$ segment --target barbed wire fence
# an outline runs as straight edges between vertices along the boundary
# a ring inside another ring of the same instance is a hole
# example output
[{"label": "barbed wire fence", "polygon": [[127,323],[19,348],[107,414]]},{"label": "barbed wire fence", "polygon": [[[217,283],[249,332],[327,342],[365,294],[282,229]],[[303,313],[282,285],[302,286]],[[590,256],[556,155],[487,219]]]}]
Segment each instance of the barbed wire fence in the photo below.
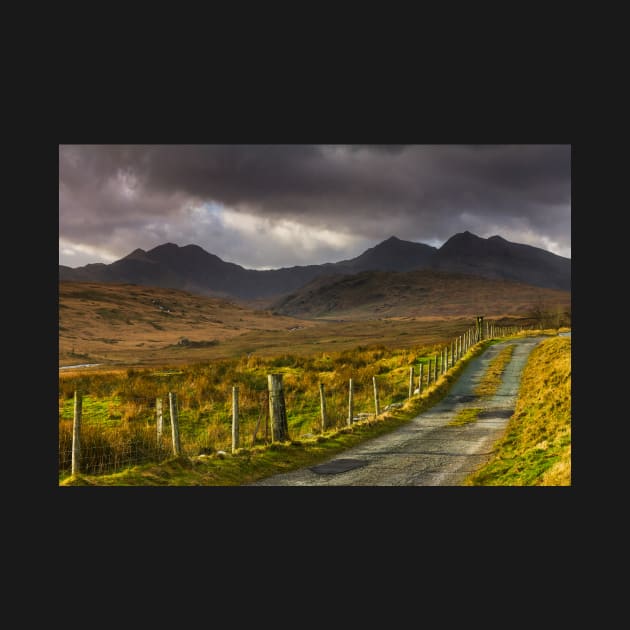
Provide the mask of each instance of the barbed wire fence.
[{"label": "barbed wire fence", "polygon": [[[174,456],[190,457],[207,455],[218,452],[271,444],[273,418],[270,411],[269,388],[253,387],[251,383],[234,383],[231,399],[203,403],[186,394],[173,391],[154,397],[129,395],[112,397],[106,400],[75,389],[73,399],[59,401],[59,477],[78,474],[100,475],[113,473],[141,464],[162,462]],[[478,318],[476,325],[440,348],[433,355],[417,358],[417,365],[411,365],[408,371],[402,368],[383,374],[374,373],[371,377],[351,378],[344,382],[338,378],[319,383],[319,397],[307,396],[295,386],[286,388],[286,412],[293,439],[306,438],[378,416],[384,412],[403,405],[405,400],[435,384],[441,376],[454,367],[475,344],[485,338],[510,336],[523,331],[524,327],[496,325]]]}]

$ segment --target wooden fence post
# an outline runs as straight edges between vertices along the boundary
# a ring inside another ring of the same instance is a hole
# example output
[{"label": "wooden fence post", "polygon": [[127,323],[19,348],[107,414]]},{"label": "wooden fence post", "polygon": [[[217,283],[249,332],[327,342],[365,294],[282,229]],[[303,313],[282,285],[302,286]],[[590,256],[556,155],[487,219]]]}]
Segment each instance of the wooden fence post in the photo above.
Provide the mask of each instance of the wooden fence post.
[{"label": "wooden fence post", "polygon": [[435,355],[434,372],[434,381],[437,381],[439,372],[438,371],[438,354]]},{"label": "wooden fence post", "polygon": [[380,414],[380,407],[378,391],[376,376],[373,376],[373,384],[374,396],[375,412],[375,416],[381,415]]},{"label": "wooden fence post", "polygon": [[425,364],[420,363],[419,368],[419,378],[418,385],[419,393],[423,392],[422,391],[423,385],[423,365]]},{"label": "wooden fence post", "polygon": [[157,441],[160,442],[162,437],[163,431],[163,402],[161,397],[156,397],[156,423],[157,437]]},{"label": "wooden fence post", "polygon": [[410,367],[409,378],[409,388],[408,397],[410,400],[413,394],[413,384],[414,370],[413,366]]},{"label": "wooden fence post", "polygon": [[82,394],[77,390],[74,391],[74,415],[73,422],[72,445],[72,453],[71,474],[76,475],[80,473],[80,460],[81,456],[80,439],[80,428],[82,416]]},{"label": "wooden fence post", "polygon": [[349,380],[349,391],[348,412],[347,425],[352,425],[354,417],[353,394],[353,381],[351,377]]},{"label": "wooden fence post", "polygon": [[233,386],[232,391],[232,454],[239,448],[239,417],[238,394],[239,390],[237,386]]},{"label": "wooden fence post", "polygon": [[326,429],[327,423],[326,404],[324,392],[324,385],[320,381],[319,385],[320,399],[321,428],[322,434]]},{"label": "wooden fence post", "polygon": [[271,423],[271,438],[272,442],[283,441],[289,441],[289,436],[284,395],[282,377],[282,373],[268,375],[269,405],[269,412]]},{"label": "wooden fence post", "polygon": [[175,456],[181,456],[181,446],[179,432],[177,404],[177,396],[175,392],[169,392],[169,405],[172,435],[173,451]]},{"label": "wooden fence post", "polygon": [[427,387],[430,385],[432,373],[432,359],[429,359],[428,365],[427,382]]}]

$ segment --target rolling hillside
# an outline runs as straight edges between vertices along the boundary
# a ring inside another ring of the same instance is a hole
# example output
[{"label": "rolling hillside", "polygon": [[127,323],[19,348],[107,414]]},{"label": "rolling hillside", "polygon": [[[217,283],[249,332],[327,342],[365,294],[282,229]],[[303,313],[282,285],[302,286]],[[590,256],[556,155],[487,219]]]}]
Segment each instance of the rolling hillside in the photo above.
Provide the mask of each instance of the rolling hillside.
[{"label": "rolling hillside", "polygon": [[61,282],[59,286],[59,365],[106,362],[140,363],[148,358],[159,356],[160,360],[166,362],[204,355],[203,351],[219,347],[228,340],[248,334],[255,336],[263,332],[270,334],[313,326],[314,324],[272,314],[268,311],[257,311],[240,306],[223,299],[204,297],[178,290],[144,287],[133,285]]},{"label": "rolling hillside", "polygon": [[304,318],[368,319],[391,317],[474,317],[477,313],[495,317],[504,316],[528,316],[537,305],[553,310],[557,308],[563,311],[570,308],[571,298],[570,292],[543,288],[502,280],[492,280],[464,274],[454,274],[430,270],[403,272],[364,272],[359,274],[320,278],[315,280],[273,305],[274,310],[281,314]]}]

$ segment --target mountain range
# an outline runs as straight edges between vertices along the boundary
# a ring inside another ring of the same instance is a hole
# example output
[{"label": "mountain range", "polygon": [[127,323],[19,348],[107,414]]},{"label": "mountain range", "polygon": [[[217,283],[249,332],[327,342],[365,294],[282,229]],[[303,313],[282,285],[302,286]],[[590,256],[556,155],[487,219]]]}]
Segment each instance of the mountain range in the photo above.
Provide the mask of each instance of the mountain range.
[{"label": "mountain range", "polygon": [[358,257],[333,263],[292,267],[269,270],[253,270],[225,261],[196,245],[179,246],[172,243],[163,244],[147,251],[138,248],[126,256],[110,264],[97,263],[75,268],[59,265],[59,281],[113,282],[179,289],[202,295],[240,298],[245,300],[266,299],[279,299],[299,289],[317,278],[353,275],[368,271],[385,272],[405,272],[421,270],[473,275],[478,277],[512,281],[539,287],[571,291],[571,260],[532,246],[510,242],[499,236],[484,239],[467,231],[454,235],[439,248],[420,243],[402,240],[394,236],[365,251]]}]

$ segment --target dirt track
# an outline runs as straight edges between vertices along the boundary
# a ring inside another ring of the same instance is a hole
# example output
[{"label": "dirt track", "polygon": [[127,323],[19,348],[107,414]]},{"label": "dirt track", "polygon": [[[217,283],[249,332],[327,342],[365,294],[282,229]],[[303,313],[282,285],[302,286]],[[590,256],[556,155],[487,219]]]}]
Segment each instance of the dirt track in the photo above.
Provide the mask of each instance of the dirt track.
[{"label": "dirt track", "polygon": [[[530,352],[545,337],[514,338],[489,347],[482,355],[472,359],[446,397],[438,404],[388,434],[365,442],[319,465],[269,477],[252,484],[254,486],[320,486],[324,485],[347,486],[460,486],[465,477],[488,460],[492,453],[492,446],[502,434],[514,409],[522,371]],[[486,371],[488,364],[505,346],[515,344],[514,353],[503,374],[502,383],[495,395],[486,399],[473,396],[473,390]],[[454,427],[447,426],[461,408],[483,408],[477,420],[464,426]]]}]

